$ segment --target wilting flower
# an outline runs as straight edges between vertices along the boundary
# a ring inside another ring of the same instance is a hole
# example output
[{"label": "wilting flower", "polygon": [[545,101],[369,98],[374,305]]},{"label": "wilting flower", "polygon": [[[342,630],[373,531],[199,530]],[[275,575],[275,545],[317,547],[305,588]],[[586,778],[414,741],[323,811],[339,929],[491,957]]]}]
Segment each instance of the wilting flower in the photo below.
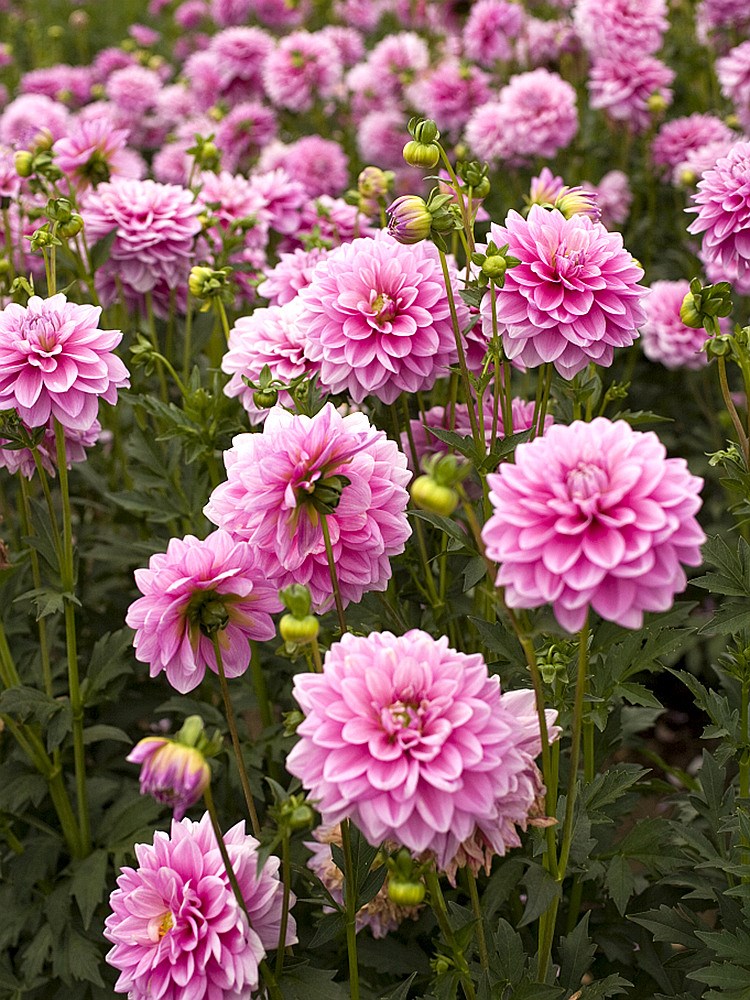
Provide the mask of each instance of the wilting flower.
[{"label": "wilting flower", "polygon": [[[320,365],[322,381],[335,393],[346,390],[357,403],[370,394],[389,404],[403,391],[412,392],[431,388],[455,359],[455,338],[451,322],[449,304],[437,249],[427,242],[405,247],[385,233],[377,238],[360,238],[336,248],[316,267],[310,284],[299,293],[306,308],[307,356]],[[468,314],[454,289],[460,324],[463,328]]]},{"label": "wilting flower", "polygon": [[168,315],[170,296],[175,290],[184,297],[195,236],[202,227],[197,217],[202,209],[194,200],[191,192],[179,186],[159,184],[153,181],[115,178],[110,182],[104,183],[86,197],[82,209],[87,237],[92,243],[115,231],[116,235],[107,260],[96,272],[96,287],[103,304],[108,307],[117,297],[119,286],[129,307],[143,309],[144,295],[150,292],[154,298],[154,308],[159,314]]},{"label": "wilting flower", "polygon": [[247,542],[257,554],[263,575],[280,588],[295,582],[308,585],[316,608],[330,607],[333,593],[320,518],[325,515],[343,602],[358,601],[367,590],[384,590],[391,575],[390,558],[402,552],[411,532],[406,516],[408,473],[404,456],[382,431],[376,431],[361,412],[342,417],[330,403],[313,417],[293,415],[278,406],[269,411],[262,434],[246,434],[235,437],[232,449],[224,454],[229,479],[214,490],[204,511],[209,519]]},{"label": "wilting flower", "polygon": [[[571,378],[591,361],[606,367],[612,363],[614,347],[630,346],[636,338],[638,326],[645,317],[640,302],[647,291],[637,283],[644,273],[623,246],[622,237],[579,213],[566,220],[561,213],[532,205],[527,220],[511,210],[504,226],[491,225],[489,237],[498,247],[509,243],[509,252],[522,262],[507,272],[503,289],[494,291],[501,336],[507,356],[532,368],[550,361],[564,378]],[[487,296],[481,306],[484,329],[488,336],[492,327],[491,304]]]},{"label": "wilting flower", "polygon": [[117,389],[129,385],[127,368],[110,350],[121,342],[121,331],[99,329],[102,308],[68,302],[63,294],[59,293],[47,299],[32,295],[26,308],[13,302],[0,312],[0,409],[15,409],[23,422],[31,428],[44,426],[53,416],[69,431],[84,431],[90,428],[97,416],[100,397],[109,403],[116,403]]},{"label": "wilting flower", "polygon": [[164,737],[149,736],[141,739],[125,760],[142,765],[139,778],[141,795],[152,795],[156,800],[172,807],[175,820],[181,820],[186,810],[201,798],[211,779],[210,768],[203,754],[195,747]]},{"label": "wilting flower", "polygon": [[202,681],[207,666],[216,673],[217,668],[212,636],[217,637],[227,678],[239,676],[248,668],[251,655],[249,639],[266,640],[275,636],[275,627],[269,615],[281,609],[276,587],[270,585],[250,546],[220,529],[202,540],[190,535],[170,539],[166,552],[152,555],[148,569],[135,570],[136,584],[143,595],[130,606],[126,618],[127,625],[136,630],[134,645],[137,659],[150,665],[152,678],[164,671],[170,684],[182,694],[190,691]]},{"label": "wilting flower", "polygon": [[296,730],[300,738],[287,759],[288,768],[317,801],[325,823],[335,823],[350,817],[372,845],[389,839],[417,854],[430,853],[442,868],[450,863],[463,843],[480,831],[497,855],[520,843],[516,826],[524,828],[542,788],[533,756],[541,750],[538,732],[535,745],[501,696],[498,677],[490,677],[480,654],[467,655],[449,648],[447,638],[436,639],[424,632],[413,629],[400,638],[386,632],[361,637],[348,633],[327,652],[323,674],[296,675],[293,693],[306,717]]},{"label": "wilting flower", "polygon": [[[114,991],[128,994],[130,1000],[191,998],[195,1000],[249,1000],[259,983],[259,965],[268,949],[278,946],[283,902],[283,887],[278,877],[279,859],[270,856],[258,870],[258,841],[245,833],[242,821],[222,836],[248,912],[246,917],[234,895],[207,812],[199,822],[172,820],[171,835],[157,830],[152,844],[135,845],[139,868],[124,867],[109,901],[113,912],[106,918],[104,935],[113,945],[106,957],[109,964],[121,972]],[[285,945],[296,943],[295,920],[290,916]]]},{"label": "wilting flower", "polygon": [[[645,302],[646,319],[640,329],[643,352],[649,360],[660,363],[670,369],[682,368],[699,369],[709,362],[703,347],[708,336],[703,328],[697,329],[686,326],[680,318],[680,308],[689,289],[689,282],[685,280],[672,281],[655,281],[650,288],[650,293]],[[724,326],[727,321],[719,320]]]},{"label": "wilting flower", "polygon": [[694,516],[702,503],[698,494],[703,481],[689,473],[684,459],[666,457],[666,450],[654,433],[635,432],[627,423],[598,418],[589,423],[577,421],[569,426],[554,425],[541,437],[517,447],[514,464],[503,464],[497,474],[488,476],[494,512],[482,530],[488,556],[500,564],[496,585],[504,588],[504,598],[509,607],[534,608],[550,602],[559,623],[571,633],[581,629],[590,606],[604,618],[628,628],[641,628],[644,611],[666,611],[687,582],[682,565],[700,565],[700,544],[706,539]]},{"label": "wilting flower", "polygon": [[706,171],[698,185],[698,192],[694,197],[695,206],[688,211],[697,211],[697,216],[688,227],[688,232],[695,234],[703,233],[702,249],[706,260],[729,269],[734,269],[741,280],[750,274],[750,142],[737,142],[725,157],[719,158],[713,168]]}]

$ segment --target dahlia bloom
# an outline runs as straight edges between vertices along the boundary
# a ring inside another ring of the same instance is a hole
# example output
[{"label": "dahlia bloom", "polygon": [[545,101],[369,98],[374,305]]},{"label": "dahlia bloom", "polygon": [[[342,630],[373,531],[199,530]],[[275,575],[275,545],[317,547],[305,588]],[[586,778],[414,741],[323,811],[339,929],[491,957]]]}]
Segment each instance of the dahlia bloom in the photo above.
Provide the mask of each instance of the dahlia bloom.
[{"label": "dahlia bloom", "polygon": [[166,552],[152,555],[148,568],[135,570],[135,581],[142,595],[130,605],[125,622],[136,631],[134,646],[137,659],[150,665],[150,677],[156,677],[164,670],[168,682],[182,694],[192,690],[203,680],[206,667],[217,673],[213,642],[208,633],[216,631],[227,678],[239,676],[248,668],[251,656],[249,639],[266,640],[275,637],[275,628],[270,615],[281,609],[276,587],[270,585],[250,546],[220,529],[201,540],[191,535],[170,539]]},{"label": "dahlia bloom", "polygon": [[348,157],[338,142],[315,135],[305,136],[286,146],[279,144],[264,151],[259,164],[260,170],[271,171],[282,167],[290,178],[301,185],[308,197],[314,198],[324,194],[334,196],[340,194],[347,186],[349,180]]},{"label": "dahlia bloom", "polygon": [[32,295],[26,308],[11,302],[0,314],[0,409],[15,409],[27,427],[42,427],[54,416],[67,431],[87,431],[96,419],[100,397],[112,404],[116,403],[118,389],[129,385],[127,368],[111,351],[121,340],[122,332],[98,329],[102,308],[68,302],[63,294],[59,293],[47,299]]},{"label": "dahlia bloom", "polygon": [[696,113],[691,115],[674,119],[663,124],[659,129],[651,145],[651,156],[654,166],[674,168],[685,160],[689,152],[715,142],[731,142],[736,135],[723,120],[713,115]]},{"label": "dahlia bloom", "polygon": [[404,112],[390,105],[387,109],[371,111],[364,115],[358,125],[356,135],[357,147],[362,160],[379,164],[382,168],[396,170],[404,165],[403,150],[405,141]]},{"label": "dahlia bloom", "polygon": [[[318,368],[304,355],[306,339],[305,327],[300,321],[304,306],[296,297],[283,306],[273,306],[255,309],[250,316],[238,318],[230,332],[227,351],[222,360],[221,369],[232,376],[224,390],[228,397],[239,397],[250,418],[251,423],[256,423],[265,418],[267,411],[257,409],[253,399],[253,392],[243,380],[243,376],[257,383],[264,366],[268,366],[274,378],[287,383],[300,376],[315,374]],[[279,397],[280,404],[291,408],[293,402],[287,391],[281,391]]]},{"label": "dahlia bloom", "polygon": [[564,53],[579,55],[580,51],[580,42],[569,17],[548,20],[530,16],[526,17],[521,34],[516,43],[516,58],[521,65],[530,67],[545,66],[558,63]]},{"label": "dahlia bloom", "polygon": [[381,231],[370,224],[366,215],[362,214],[357,205],[351,205],[342,198],[333,198],[327,195],[322,195],[314,200],[308,200],[303,206],[297,231],[281,243],[280,252],[290,252],[302,246],[316,246],[328,249],[350,243],[357,237],[376,237]]},{"label": "dahlia bloom", "polygon": [[264,61],[274,49],[274,39],[260,28],[239,26],[229,28],[215,35],[206,51],[213,57],[219,74],[219,93],[231,106],[243,101],[259,99],[263,97],[264,91],[262,68]]},{"label": "dahlia bloom", "polygon": [[717,41],[722,42],[721,38],[717,39],[714,35],[724,32],[731,35],[739,36],[750,27],[750,12],[745,0],[700,0],[696,12],[696,33],[699,40],[703,45],[710,44],[715,45]]},{"label": "dahlia bloom", "polygon": [[280,407],[273,408],[266,419],[262,434],[243,434],[234,438],[232,449],[224,454],[228,480],[214,490],[205,509],[206,517],[237,537],[247,540],[258,555],[262,575],[278,588],[297,582],[307,585],[318,610],[332,606],[333,594],[320,519],[321,503],[339,487],[340,501],[326,517],[343,603],[358,602],[367,590],[384,590],[391,575],[390,558],[401,553],[411,532],[405,512],[409,496],[404,488],[410,479],[404,456],[382,431],[375,431],[364,414],[356,412],[343,418],[330,403],[313,417],[293,415]]},{"label": "dahlia bloom", "polygon": [[119,112],[127,118],[137,118],[152,108],[156,102],[163,83],[158,73],[140,65],[132,65],[116,71],[109,76],[105,86],[106,95]]},{"label": "dahlia bloom", "polygon": [[[89,427],[84,430],[64,429],[65,452],[67,469],[73,464],[87,461],[87,450],[99,441],[102,431],[99,421],[95,419]],[[6,439],[0,438],[0,468],[5,468],[12,475],[19,472],[27,479],[31,480],[37,471],[33,450],[26,448],[6,447],[9,443]],[[46,473],[52,478],[56,477],[57,462],[56,439],[53,418],[49,419],[42,440],[36,446],[37,455]]]},{"label": "dahlia bloom", "polygon": [[[281,924],[283,888],[278,876],[279,860],[271,856],[258,871],[258,841],[244,832],[244,822],[238,823],[222,836],[249,915],[244,914],[233,893],[207,812],[199,822],[173,820],[170,834],[156,830],[153,845],[135,845],[139,868],[123,868],[109,901],[113,912],[106,918],[104,935],[113,945],[106,957],[109,965],[121,971],[114,991],[128,994],[129,1000],[176,1000],[189,996],[194,1000],[249,1000],[259,983],[259,965],[268,949],[277,947]],[[285,945],[296,943],[295,920],[290,916]]]},{"label": "dahlia bloom", "polygon": [[158,801],[172,807],[175,820],[181,820],[187,810],[201,798],[211,779],[210,768],[202,753],[196,748],[165,737],[150,736],[141,740],[125,759],[129,762],[140,764],[141,768],[139,777],[140,794],[153,796]]},{"label": "dahlia bloom", "polygon": [[587,53],[594,58],[628,59],[634,54],[641,56],[655,54],[661,46],[664,33],[668,26],[666,0],[609,0],[605,4],[599,0],[578,0],[573,12],[573,18],[576,29]]},{"label": "dahlia bloom", "polygon": [[487,68],[492,68],[497,61],[508,62],[513,57],[513,44],[523,28],[524,12],[521,5],[505,0],[478,0],[472,6],[462,34],[464,54],[469,59]]},{"label": "dahlia bloom", "polygon": [[383,98],[402,96],[404,87],[430,66],[430,55],[428,46],[424,39],[415,32],[410,31],[388,35],[374,47],[367,62]]},{"label": "dahlia bloom", "polygon": [[222,163],[228,170],[235,171],[257,158],[260,153],[276,136],[277,124],[274,112],[259,101],[246,101],[235,105],[216,127],[215,142],[222,154]]},{"label": "dahlia bloom", "polygon": [[698,184],[698,192],[694,197],[695,206],[687,210],[697,212],[697,216],[686,229],[693,234],[703,233],[702,251],[706,260],[727,269],[735,269],[739,278],[743,279],[750,274],[750,141],[737,142],[725,157],[720,158],[712,169],[707,170]]},{"label": "dahlia bloom", "polygon": [[[567,220],[560,213],[532,205],[527,220],[511,210],[504,227],[491,224],[489,237],[498,247],[509,243],[509,253],[521,260],[521,264],[507,272],[503,290],[495,291],[498,323],[506,355],[531,368],[550,361],[564,378],[570,379],[591,361],[606,368],[612,363],[614,347],[630,346],[637,337],[637,329],[645,316],[640,302],[647,291],[637,283],[644,273],[624,247],[619,233],[609,233],[603,225],[577,213]],[[481,307],[485,336],[490,336],[492,328],[491,303],[486,295]]]},{"label": "dahlia bloom", "polygon": [[296,675],[293,694],[306,716],[297,729],[299,740],[287,758],[287,766],[317,802],[325,823],[332,824],[350,817],[372,845],[391,840],[419,855],[433,856],[443,869],[456,857],[462,843],[480,831],[497,855],[520,843],[516,826],[524,827],[542,789],[533,757],[542,749],[538,733],[529,743],[526,727],[519,727],[513,708],[506,707],[497,676],[490,677],[480,654],[467,655],[449,648],[447,638],[436,639],[418,629],[399,637],[386,632],[361,637],[348,633],[327,652],[322,674]]},{"label": "dahlia bloom", "polygon": [[263,82],[267,96],[275,106],[299,113],[309,111],[317,100],[324,100],[334,96],[342,81],[343,68],[337,48],[330,39],[318,33],[296,31],[280,40],[276,48],[268,54],[263,65]]},{"label": "dahlia bloom", "polygon": [[525,162],[534,157],[551,158],[568,146],[578,131],[578,120],[575,89],[557,74],[542,67],[531,72],[515,75],[500,92],[498,100],[484,104],[476,109],[466,125],[465,140],[472,150],[480,159],[501,160],[516,164]]},{"label": "dahlia bloom", "polygon": [[572,633],[583,627],[589,606],[604,618],[627,628],[641,628],[645,611],[667,611],[675,595],[685,588],[687,580],[681,564],[699,566],[704,535],[694,516],[702,504],[698,494],[703,481],[689,473],[685,460],[666,458],[666,450],[654,433],[636,432],[626,422],[597,418],[589,423],[577,421],[569,426],[553,425],[543,436],[516,448],[515,463],[502,465],[497,474],[488,476],[493,513],[482,531],[488,557],[500,563],[496,586],[505,588],[505,600],[509,607],[535,608],[549,602],[561,627]]},{"label": "dahlia bloom", "polygon": [[284,305],[296,297],[301,288],[306,287],[311,281],[315,265],[326,257],[327,251],[319,246],[309,250],[297,249],[290,253],[281,253],[277,264],[272,268],[266,269],[263,282],[258,285],[258,294],[269,301],[269,305]]},{"label": "dahlia bloom", "polygon": [[[313,831],[314,841],[306,842],[305,846],[312,852],[307,862],[307,866],[321,881],[336,902],[343,906],[344,902],[343,890],[344,875],[333,860],[331,844],[341,847],[342,843],[340,825],[322,826]],[[373,899],[357,911],[355,923],[357,932],[368,926],[374,938],[383,939],[389,932],[397,930],[401,923],[407,919],[417,920],[422,906],[404,906],[396,904],[389,898],[388,887],[389,879],[387,875],[385,882]],[[333,912],[332,908],[325,907],[323,912]]]},{"label": "dahlia bloom", "polygon": [[709,143],[696,149],[688,151],[684,160],[675,167],[672,173],[672,183],[676,186],[684,188],[695,187],[709,169],[714,168],[718,160],[728,156],[737,139],[734,133],[732,138]]},{"label": "dahlia bloom", "polygon": [[742,125],[746,129],[750,129],[750,39],[735,47],[725,56],[716,60],[716,71],[723,95],[732,102]]},{"label": "dahlia bloom", "polygon": [[117,299],[119,284],[129,307],[142,309],[144,293],[153,293],[155,310],[160,314],[168,314],[170,292],[174,290],[184,297],[192,255],[194,238],[201,228],[198,218],[202,206],[194,202],[190,191],[175,185],[162,185],[150,180],[114,178],[86,196],[81,209],[89,242],[95,242],[115,230],[116,235],[107,260],[98,270],[95,279],[97,291],[105,308]]},{"label": "dahlia bloom", "polygon": [[[449,305],[437,249],[431,244],[402,245],[385,233],[376,238],[359,238],[334,250],[315,268],[311,283],[298,294],[306,306],[307,356],[321,366],[321,380],[335,393],[347,391],[357,403],[370,394],[389,404],[403,391],[412,392],[430,388],[455,359],[455,339],[451,323]],[[455,290],[455,296],[461,329],[469,315]]]},{"label": "dahlia bloom", "polygon": [[253,0],[211,0],[210,9],[210,15],[218,26],[222,27],[237,26],[247,23],[254,5]]},{"label": "dahlia bloom", "polygon": [[123,156],[128,137],[128,130],[116,129],[104,118],[88,121],[81,121],[72,126],[68,134],[54,143],[53,150],[56,164],[79,193],[88,187],[109,180],[111,176],[137,176],[133,171],[134,161],[127,155]]},{"label": "dahlia bloom", "polygon": [[600,222],[608,229],[622,224],[627,220],[633,198],[627,175],[623,171],[613,170],[608,172],[602,177],[597,186],[584,181],[583,187],[593,192],[596,196],[596,203],[600,213]]},{"label": "dahlia bloom", "polygon": [[591,108],[603,110],[612,120],[625,122],[636,132],[646,131],[653,119],[653,113],[649,106],[649,99],[655,95],[668,107],[671,103],[673,94],[670,88],[675,76],[674,71],[653,56],[632,54],[627,57],[610,58],[598,60],[591,68],[588,84]]},{"label": "dahlia bloom", "polygon": [[487,102],[491,95],[489,76],[477,67],[462,63],[455,59],[446,59],[436,65],[430,73],[424,75],[407,89],[407,95],[412,106],[420,108],[425,116],[434,119],[446,133],[457,134],[464,128],[471,114],[472,109]]},{"label": "dahlia bloom", "polygon": [[33,147],[40,136],[44,134],[42,130],[48,130],[54,141],[65,135],[69,129],[70,113],[64,105],[44,95],[34,94],[23,94],[6,106],[0,116],[0,142],[5,145],[21,149]]},{"label": "dahlia bloom", "polygon": [[[685,296],[689,290],[689,282],[685,280],[672,281],[655,281],[650,288],[650,293],[645,302],[646,321],[640,327],[641,341],[644,354],[649,360],[660,363],[670,369],[683,368],[698,369],[709,363],[704,350],[707,335],[704,329],[694,329],[685,325],[680,318],[680,309]],[[726,319],[719,322],[726,327]]]}]

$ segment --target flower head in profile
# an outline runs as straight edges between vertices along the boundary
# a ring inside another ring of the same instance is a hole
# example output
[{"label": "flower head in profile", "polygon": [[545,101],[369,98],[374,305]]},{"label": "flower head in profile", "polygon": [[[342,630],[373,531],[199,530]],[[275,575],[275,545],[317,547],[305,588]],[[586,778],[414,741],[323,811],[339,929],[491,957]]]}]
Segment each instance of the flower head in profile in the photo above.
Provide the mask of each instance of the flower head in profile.
[{"label": "flower head in profile", "polygon": [[705,260],[735,272],[740,280],[750,275],[750,141],[735,143],[726,156],[718,159],[713,168],[706,171],[698,185],[698,192],[694,197],[695,206],[688,210],[698,213],[688,228],[688,233],[703,234],[702,251]]},{"label": "flower head in profile", "polygon": [[[197,1000],[249,1000],[259,983],[259,965],[268,950],[278,945],[283,905],[283,888],[278,876],[279,858],[270,857],[258,868],[258,841],[245,833],[242,821],[222,836],[248,913],[242,911],[233,892],[207,812],[199,822],[173,820],[170,834],[157,830],[152,844],[135,845],[138,868],[123,868],[110,899],[112,913],[106,918],[104,935],[113,945],[106,957],[109,964],[121,972],[114,989],[134,1000],[187,997]],[[296,943],[295,920],[290,916],[285,945]]]},{"label": "flower head in profile", "polygon": [[437,640],[423,631],[412,630],[400,637],[384,632],[363,637],[347,634],[327,652],[323,674],[296,675],[294,694],[306,717],[296,730],[300,738],[288,757],[287,766],[316,800],[326,824],[351,818],[372,845],[388,840],[407,848],[415,855],[432,856],[443,869],[455,858],[462,844],[480,833],[497,855],[520,843],[517,827],[524,828],[540,794],[541,784],[533,757],[542,750],[538,729],[530,739],[528,720],[520,726],[513,707],[504,705],[497,676],[490,677],[480,654],[467,655],[450,648],[446,637]]},{"label": "flower head in profile", "polygon": [[120,331],[99,329],[102,308],[68,302],[64,294],[59,293],[47,299],[32,295],[26,307],[12,303],[0,312],[0,409],[15,409],[23,422],[30,428],[45,426],[52,416],[68,431],[87,431],[96,420],[100,397],[109,403],[116,403],[118,389],[129,385],[128,372],[123,363],[111,352],[123,337]]},{"label": "flower head in profile", "polygon": [[296,582],[308,586],[317,610],[331,606],[333,593],[320,517],[325,516],[343,602],[358,601],[367,590],[384,590],[391,575],[390,557],[401,553],[411,532],[405,512],[409,496],[404,488],[410,477],[403,454],[381,431],[376,431],[362,412],[342,417],[330,403],[313,417],[295,416],[280,407],[273,408],[266,419],[263,433],[238,435],[225,456],[228,480],[214,490],[204,511],[209,519],[239,538],[245,539],[257,554],[264,577],[280,588]]},{"label": "flower head in profile", "polygon": [[136,584],[143,595],[130,605],[126,618],[127,625],[136,630],[134,645],[137,659],[150,665],[150,674],[154,678],[164,671],[170,684],[182,694],[194,689],[203,679],[207,667],[217,673],[213,636],[217,637],[227,678],[239,676],[248,668],[251,655],[249,639],[266,640],[276,635],[271,614],[281,609],[276,587],[269,585],[250,546],[219,529],[202,540],[190,535],[169,540],[166,553],[152,555],[148,568],[135,571]]},{"label": "flower head in profile", "polygon": [[[334,393],[347,391],[356,403],[371,394],[389,404],[401,393],[430,389],[455,359],[455,339],[451,323],[449,303],[437,249],[431,244],[402,245],[388,234],[373,238],[360,238],[336,248],[316,267],[309,285],[298,293],[306,308],[304,320],[307,331],[306,355],[320,366],[322,380]],[[455,298],[462,328],[469,314],[456,293]]]},{"label": "flower head in profile", "polygon": [[211,771],[200,745],[209,743],[203,733],[203,723],[199,716],[190,716],[174,738],[150,736],[139,741],[125,760],[142,765],[139,778],[141,795],[152,795],[157,801],[172,806],[175,820],[182,820],[186,810],[200,799],[211,781]]},{"label": "flower head in profile", "polygon": [[504,587],[504,599],[511,608],[535,608],[549,602],[561,627],[572,633],[583,627],[588,609],[627,628],[640,628],[646,611],[666,611],[687,583],[683,565],[695,566],[701,563],[700,544],[706,539],[694,516],[702,504],[699,496],[702,480],[690,474],[683,459],[666,457],[666,450],[654,433],[636,432],[626,422],[597,418],[589,423],[577,421],[568,426],[552,425],[543,436],[516,448],[515,464],[505,464],[488,479],[494,511],[482,532],[488,556],[500,564],[496,585]]}]

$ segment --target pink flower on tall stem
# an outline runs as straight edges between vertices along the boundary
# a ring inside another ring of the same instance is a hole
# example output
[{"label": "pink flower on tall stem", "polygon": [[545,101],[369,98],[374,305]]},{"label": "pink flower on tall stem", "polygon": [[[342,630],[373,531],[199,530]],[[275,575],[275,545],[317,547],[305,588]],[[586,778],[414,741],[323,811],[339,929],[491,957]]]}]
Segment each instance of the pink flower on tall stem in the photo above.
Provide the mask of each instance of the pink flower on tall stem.
[{"label": "pink flower on tall stem", "polygon": [[[137,868],[124,867],[109,901],[113,912],[106,918],[104,936],[113,944],[106,961],[120,972],[114,991],[128,994],[129,1000],[173,999],[190,997],[194,1000],[249,1000],[259,984],[259,965],[268,950],[278,946],[283,904],[283,888],[278,876],[279,858],[271,857],[258,869],[258,841],[244,832],[244,823],[238,823],[222,836],[248,912],[244,913],[233,893],[208,813],[198,822],[173,820],[170,834],[157,830],[152,845],[136,844]],[[285,945],[296,943],[295,920],[290,916]]]},{"label": "pink flower on tall stem", "polygon": [[214,490],[205,509],[206,516],[238,538],[246,539],[257,554],[263,576],[279,588],[296,582],[309,586],[315,606],[323,610],[333,604],[333,591],[320,519],[325,516],[343,604],[359,601],[367,590],[384,590],[391,575],[390,557],[401,553],[411,532],[405,513],[408,499],[405,487],[410,477],[403,454],[381,431],[376,431],[361,412],[342,417],[330,403],[313,417],[296,416],[277,406],[270,411],[262,433],[238,435],[225,456],[228,480]]},{"label": "pink flower on tall stem", "polygon": [[490,677],[482,657],[450,649],[447,638],[436,639],[424,632],[413,629],[400,638],[385,631],[363,637],[346,634],[327,653],[322,674],[297,674],[293,693],[306,717],[297,730],[299,740],[287,758],[287,766],[316,801],[326,824],[351,818],[372,845],[388,840],[404,846],[416,855],[429,854],[443,869],[453,861],[463,844],[481,833],[496,855],[520,844],[517,827],[524,829],[542,790],[534,758],[541,750],[538,727],[530,740],[527,724],[519,725],[514,707],[507,706],[496,676]]},{"label": "pink flower on tall stem", "polygon": [[150,665],[150,675],[156,678],[163,670],[170,685],[183,694],[195,688],[204,678],[206,667],[217,673],[212,633],[217,637],[227,678],[239,676],[248,668],[251,656],[249,639],[268,640],[276,634],[270,615],[281,609],[276,587],[268,583],[251,547],[220,529],[201,540],[191,535],[169,540],[166,553],[152,555],[147,569],[135,570],[136,583],[143,596],[131,604],[125,622],[136,631],[134,642],[136,658]]},{"label": "pink flower on tall stem", "polygon": [[45,299],[32,295],[26,308],[13,302],[0,312],[0,409],[15,409],[23,422],[32,428],[44,426],[53,416],[69,431],[84,431],[91,427],[97,416],[100,397],[110,404],[117,402],[117,389],[129,385],[128,372],[123,363],[111,351],[122,339],[121,331],[99,329],[101,309],[90,305],[81,305],[70,302],[61,293]]},{"label": "pink flower on tall stem", "polygon": [[[509,244],[509,253],[519,258],[522,264],[507,271],[504,288],[495,292],[499,330],[507,356],[533,368],[550,361],[564,378],[571,378],[591,361],[606,367],[612,364],[614,348],[628,346],[637,338],[637,329],[644,317],[641,302],[647,291],[637,283],[644,273],[623,246],[622,237],[579,213],[566,220],[559,211],[548,211],[534,204],[526,220],[511,210],[504,226],[491,225],[489,237],[498,246]],[[489,336],[492,329],[491,301],[486,295],[481,308],[485,333]]]},{"label": "pink flower on tall stem", "polygon": [[750,141],[736,143],[725,157],[719,158],[712,169],[707,170],[698,185],[698,192],[694,197],[695,206],[687,211],[697,212],[697,216],[688,227],[688,232],[695,234],[703,233],[702,249],[706,261],[719,265],[723,268],[735,270],[740,281],[750,275]]},{"label": "pink flower on tall stem", "polygon": [[687,583],[683,565],[697,566],[701,563],[700,545],[706,538],[694,516],[701,506],[699,492],[703,481],[689,473],[684,459],[666,457],[666,450],[654,433],[635,432],[626,422],[597,418],[589,423],[577,421],[568,426],[554,425],[541,437],[517,447],[514,464],[505,464],[488,479],[494,511],[482,532],[488,557],[500,564],[496,585],[504,588],[504,600],[511,608],[533,608],[550,603],[561,626],[572,633],[583,627],[589,607],[606,619],[628,628],[641,628],[645,611],[667,611]]}]

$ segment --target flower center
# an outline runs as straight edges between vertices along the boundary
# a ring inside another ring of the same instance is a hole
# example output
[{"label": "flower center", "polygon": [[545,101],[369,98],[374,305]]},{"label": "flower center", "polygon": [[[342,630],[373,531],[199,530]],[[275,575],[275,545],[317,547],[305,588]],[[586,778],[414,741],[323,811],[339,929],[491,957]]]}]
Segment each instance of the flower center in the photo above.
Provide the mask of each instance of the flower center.
[{"label": "flower center", "polygon": [[198,626],[202,633],[209,636],[226,627],[230,619],[229,611],[226,605],[225,595],[220,595],[212,590],[197,590],[191,596],[185,610],[185,615],[192,627]]},{"label": "flower center", "polygon": [[163,938],[174,926],[174,919],[171,911],[167,911],[162,918],[158,928],[158,935],[159,939]]},{"label": "flower center", "polygon": [[600,466],[582,461],[567,473],[566,481],[571,499],[582,501],[598,496],[608,487],[608,475]]},{"label": "flower center", "polygon": [[381,724],[391,743],[399,742],[404,748],[412,746],[420,742],[427,705],[424,700],[418,702],[415,698],[406,697],[395,701],[382,709],[380,714]]},{"label": "flower center", "polygon": [[390,296],[384,292],[377,294],[372,290],[370,300],[370,307],[377,323],[382,326],[387,323],[391,323],[395,317],[398,310],[398,303]]}]

